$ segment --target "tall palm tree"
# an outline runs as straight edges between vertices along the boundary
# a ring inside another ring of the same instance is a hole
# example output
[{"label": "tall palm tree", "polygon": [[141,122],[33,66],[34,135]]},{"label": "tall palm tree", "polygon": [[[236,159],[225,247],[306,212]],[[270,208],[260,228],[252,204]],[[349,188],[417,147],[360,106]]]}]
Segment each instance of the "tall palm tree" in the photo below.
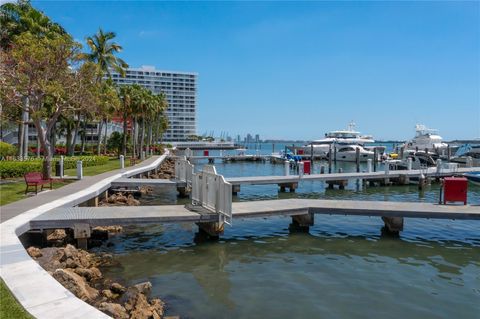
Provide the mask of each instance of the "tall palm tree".
[{"label": "tall palm tree", "polygon": [[87,45],[90,49],[90,53],[85,53],[83,57],[92,62],[96,63],[99,67],[101,72],[109,77],[111,76],[110,70],[112,69],[118,72],[123,76],[125,76],[125,69],[128,68],[128,64],[120,58],[115,55],[121,51],[123,47],[112,40],[117,36],[114,32],[105,32],[100,28],[95,35],[86,38]]}]

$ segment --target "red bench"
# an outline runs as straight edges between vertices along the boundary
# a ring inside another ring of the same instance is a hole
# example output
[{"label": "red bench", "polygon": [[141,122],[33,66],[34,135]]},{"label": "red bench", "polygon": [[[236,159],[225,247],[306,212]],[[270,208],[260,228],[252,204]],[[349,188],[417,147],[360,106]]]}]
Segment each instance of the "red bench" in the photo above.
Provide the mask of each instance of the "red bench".
[{"label": "red bench", "polygon": [[25,181],[27,186],[26,187],[25,194],[27,194],[29,187],[34,186],[35,186],[35,191],[37,195],[38,193],[38,187],[40,184],[42,191],[45,184],[50,184],[50,189],[53,189],[52,184],[53,180],[51,178],[47,179],[44,179],[42,173],[38,172],[29,172],[24,175]]}]

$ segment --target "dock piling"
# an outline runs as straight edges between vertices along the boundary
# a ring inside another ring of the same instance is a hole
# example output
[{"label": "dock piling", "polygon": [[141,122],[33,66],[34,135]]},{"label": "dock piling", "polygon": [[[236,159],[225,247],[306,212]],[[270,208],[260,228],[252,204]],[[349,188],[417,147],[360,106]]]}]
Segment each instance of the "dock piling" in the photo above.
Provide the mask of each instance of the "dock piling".
[{"label": "dock piling", "polygon": [[403,231],[404,225],[404,218],[402,217],[387,217],[383,216],[382,219],[383,220],[385,225],[385,229],[389,232],[394,234],[398,234],[401,231]]}]

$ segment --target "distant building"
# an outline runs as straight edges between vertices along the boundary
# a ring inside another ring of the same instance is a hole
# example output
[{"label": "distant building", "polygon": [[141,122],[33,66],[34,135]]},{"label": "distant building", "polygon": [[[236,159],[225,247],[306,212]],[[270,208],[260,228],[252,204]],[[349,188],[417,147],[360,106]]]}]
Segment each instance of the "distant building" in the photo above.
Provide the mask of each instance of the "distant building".
[{"label": "distant building", "polygon": [[259,134],[256,134],[255,137],[255,143],[259,143],[260,142],[260,138]]},{"label": "distant building", "polygon": [[126,72],[126,77],[122,78],[118,72],[112,72],[112,77],[113,81],[120,85],[131,84],[138,84],[148,89],[157,94],[164,93],[168,101],[167,115],[169,120],[169,127],[163,137],[165,141],[187,141],[189,136],[196,135],[196,118],[197,98],[196,99],[198,73],[157,70],[152,66],[143,66],[140,68],[129,68]]},{"label": "distant building", "polygon": [[249,133],[248,133],[246,138],[246,142],[248,143],[252,143],[253,141],[253,136]]}]

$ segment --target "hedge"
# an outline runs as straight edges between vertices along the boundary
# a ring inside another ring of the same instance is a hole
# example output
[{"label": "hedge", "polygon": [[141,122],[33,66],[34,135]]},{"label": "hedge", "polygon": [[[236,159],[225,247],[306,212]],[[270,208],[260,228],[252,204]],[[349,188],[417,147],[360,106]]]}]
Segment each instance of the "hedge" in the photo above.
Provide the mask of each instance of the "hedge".
[{"label": "hedge", "polygon": [[0,142],[0,157],[15,156],[17,152],[17,150],[15,146],[11,144],[3,142]]},{"label": "hedge", "polygon": [[[23,177],[25,173],[30,172],[41,172],[43,164],[42,165],[43,159],[32,159],[34,160],[16,161],[0,161],[0,177],[3,178],[19,177]],[[108,163],[110,157],[104,156],[76,156],[74,157],[66,157],[64,160],[64,169],[68,169],[75,168],[77,160],[82,160],[83,167],[103,165]],[[55,157],[52,161],[52,170],[55,171],[55,163],[60,159]]]}]

